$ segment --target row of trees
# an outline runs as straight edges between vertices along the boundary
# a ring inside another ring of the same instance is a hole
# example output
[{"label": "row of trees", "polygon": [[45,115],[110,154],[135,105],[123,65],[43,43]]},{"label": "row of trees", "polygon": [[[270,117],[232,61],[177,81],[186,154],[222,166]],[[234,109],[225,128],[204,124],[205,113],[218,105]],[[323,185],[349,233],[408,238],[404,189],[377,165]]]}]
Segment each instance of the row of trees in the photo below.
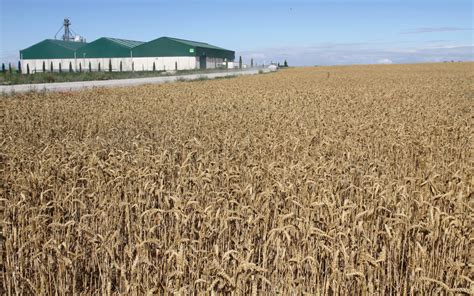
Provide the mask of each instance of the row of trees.
[{"label": "row of trees", "polygon": [[[8,63],[8,72],[11,73],[15,70],[13,68],[11,64],[11,63]],[[2,71],[2,73],[6,73],[7,72],[6,68],[5,63],[2,63],[1,73]],[[18,68],[15,71],[19,73],[21,73],[21,63],[19,60],[18,64]]]},{"label": "row of trees", "polygon": [[[278,67],[288,67],[288,64],[286,59],[285,58],[283,65],[280,65],[280,63],[278,63]],[[239,56],[239,69],[241,69],[243,64],[242,61],[242,56]],[[254,62],[253,58],[251,58],[250,63],[250,67],[253,68],[254,66]],[[274,62],[270,63],[273,64],[273,63]]]},{"label": "row of trees", "polygon": [[[239,69],[243,68],[242,56],[239,56]],[[21,62],[18,62],[18,68],[15,70],[20,74],[22,70],[21,66]],[[112,72],[113,69],[111,60],[109,60],[108,71]],[[6,68],[5,63],[2,63],[2,74],[7,72]],[[74,72],[72,62],[69,62],[69,72]],[[282,66],[279,62],[278,64],[279,67],[288,67],[287,61],[285,60]],[[12,73],[13,70],[10,62],[8,65],[8,72]],[[46,64],[43,60],[42,72],[46,72]],[[120,61],[119,70],[121,73],[123,70],[122,61]],[[50,72],[54,72],[53,62],[51,62],[50,67]],[[26,74],[30,74],[30,68],[28,63],[27,65]],[[251,57],[250,67],[254,68],[254,61]],[[91,62],[89,62],[88,67],[89,72],[92,72]],[[62,71],[62,66],[60,62],[58,71],[61,73]],[[79,63],[79,72],[82,72],[82,65],[83,64]],[[98,66],[98,71],[101,72],[101,64],[99,61]],[[156,66],[154,61],[153,66],[153,71],[156,71]],[[177,62],[175,62],[175,69],[177,72],[178,68]],[[134,64],[132,61],[132,71],[134,71]]]},{"label": "row of trees", "polygon": [[[22,69],[21,67],[21,63],[19,60],[18,65],[18,69],[17,67],[16,72],[21,73]],[[108,71],[112,72],[113,69],[111,60],[109,60]],[[5,63],[2,63],[2,70],[1,68],[2,73],[6,73],[7,72],[6,68]],[[45,61],[43,61],[42,68],[42,72],[47,72],[46,69],[46,65]],[[8,66],[8,72],[12,74],[13,71],[11,63],[9,63]],[[72,64],[72,62],[69,62],[69,72],[74,72]],[[54,73],[54,69],[53,62],[51,62],[49,71]],[[123,65],[121,60],[120,62],[119,69],[121,73],[123,70]],[[91,62],[89,62],[88,67],[89,72],[92,72],[92,67]],[[30,75],[30,68],[28,63],[27,66],[26,73]],[[62,65],[60,62],[58,70],[61,74],[62,70]],[[79,63],[79,72],[82,72],[82,65],[83,64]],[[98,70],[100,73],[101,69],[101,64],[99,61],[98,66]],[[156,66],[154,61],[153,64],[153,72],[156,71]],[[175,68],[176,72],[178,69],[178,65],[176,61],[175,63]],[[134,71],[134,64],[132,61],[132,71]]]}]

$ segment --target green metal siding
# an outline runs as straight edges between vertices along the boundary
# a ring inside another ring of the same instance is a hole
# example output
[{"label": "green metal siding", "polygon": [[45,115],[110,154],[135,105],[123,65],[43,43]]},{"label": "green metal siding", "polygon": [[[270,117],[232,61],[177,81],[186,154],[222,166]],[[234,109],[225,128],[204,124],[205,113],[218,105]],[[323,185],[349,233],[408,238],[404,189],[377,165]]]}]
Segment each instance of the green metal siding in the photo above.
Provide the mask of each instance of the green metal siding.
[{"label": "green metal siding", "polygon": [[205,56],[209,58],[219,58],[226,59],[230,61],[235,59],[235,52],[233,51],[221,49],[207,48],[198,47],[196,50],[196,55],[199,56]]},{"label": "green metal siding", "polygon": [[186,56],[200,56],[205,55],[211,58],[226,58],[230,60],[234,60],[235,54],[233,51],[228,50],[205,43],[180,39],[167,37],[162,37],[138,46],[133,49],[133,57],[163,57]]},{"label": "green metal siding", "polygon": [[212,45],[211,45],[207,43],[194,41],[182,39],[169,37],[164,37],[181,43],[186,44],[193,47],[211,48],[216,49],[225,50],[225,49]]},{"label": "green metal siding", "polygon": [[80,48],[86,45],[86,43],[75,42],[71,41],[66,41],[50,39],[46,39],[34,45],[20,51],[20,58],[25,60],[30,59],[63,59],[74,58],[74,52]]},{"label": "green metal siding", "polygon": [[235,52],[230,50],[215,46],[207,43],[194,41],[168,37],[168,38],[181,43],[186,44],[195,48],[195,52],[197,56],[205,56],[211,58],[225,58],[232,61],[235,57]]},{"label": "green metal siding", "polygon": [[230,60],[234,60],[235,56],[235,52],[205,43],[168,37],[162,37],[146,43],[138,41],[102,37],[90,43],[83,43],[67,41],[47,39],[30,47],[20,51],[20,57],[23,59],[57,59],[80,58],[116,58],[131,57],[131,50],[134,57],[159,57],[182,56],[205,56],[211,58],[221,58]]},{"label": "green metal siding", "polygon": [[103,37],[96,40],[79,49],[77,52],[77,58],[117,58],[130,57],[130,50],[138,45],[143,44],[143,42],[137,41],[120,39],[110,38]]},{"label": "green metal siding", "polygon": [[164,57],[187,56],[196,56],[195,47],[175,41],[169,38],[165,37],[161,37],[141,45],[133,49],[133,57]]}]

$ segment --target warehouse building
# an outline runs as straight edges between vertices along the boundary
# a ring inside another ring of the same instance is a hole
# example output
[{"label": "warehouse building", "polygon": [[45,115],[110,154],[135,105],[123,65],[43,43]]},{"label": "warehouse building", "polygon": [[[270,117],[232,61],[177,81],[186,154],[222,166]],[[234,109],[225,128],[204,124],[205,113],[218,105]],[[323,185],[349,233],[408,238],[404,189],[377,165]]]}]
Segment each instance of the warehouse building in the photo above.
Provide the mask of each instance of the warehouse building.
[{"label": "warehouse building", "polygon": [[201,69],[214,68],[234,61],[236,52],[205,43],[168,37],[163,37],[147,42],[102,37],[90,43],[48,39],[20,51],[21,64],[23,73],[27,73],[27,69],[32,73],[42,72],[44,67],[46,72],[71,71],[77,72],[82,71],[156,71]]},{"label": "warehouse building", "polygon": [[136,68],[146,71],[152,70],[154,63],[156,70],[173,70],[200,69],[215,68],[219,65],[227,61],[233,61],[235,57],[235,51],[228,50],[206,43],[187,40],[168,37],[162,37],[138,46],[133,49],[133,58]]},{"label": "warehouse building", "polygon": [[132,71],[132,54],[131,50],[135,47],[144,43],[145,42],[112,38],[102,37],[78,49],[76,55],[80,61],[79,62],[83,69],[94,71],[109,71],[110,66],[113,71]]},{"label": "warehouse building", "polygon": [[46,71],[51,71],[51,67],[53,67],[54,71],[59,71],[60,67],[65,71],[68,71],[70,65],[74,71],[77,67],[76,51],[87,44],[86,43],[80,42],[47,39],[32,46],[20,51],[21,67],[22,73],[27,73],[27,69],[29,69],[30,73],[43,72],[43,64],[44,64]]}]

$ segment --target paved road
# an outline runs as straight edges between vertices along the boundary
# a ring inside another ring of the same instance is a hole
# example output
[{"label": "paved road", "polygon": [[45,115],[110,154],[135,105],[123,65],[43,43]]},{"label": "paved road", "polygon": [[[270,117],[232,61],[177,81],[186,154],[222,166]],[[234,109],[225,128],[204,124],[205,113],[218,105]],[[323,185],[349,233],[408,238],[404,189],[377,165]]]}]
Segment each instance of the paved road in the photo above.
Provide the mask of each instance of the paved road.
[{"label": "paved road", "polygon": [[84,89],[98,87],[112,87],[131,86],[147,84],[159,84],[184,80],[196,80],[204,77],[210,79],[229,76],[251,75],[260,73],[259,71],[269,72],[271,70],[264,68],[266,69],[255,69],[235,71],[211,73],[203,73],[184,75],[168,76],[150,77],[144,78],[124,79],[93,81],[67,82],[57,83],[27,84],[0,86],[0,94],[5,94],[26,92],[33,91],[67,91]]}]

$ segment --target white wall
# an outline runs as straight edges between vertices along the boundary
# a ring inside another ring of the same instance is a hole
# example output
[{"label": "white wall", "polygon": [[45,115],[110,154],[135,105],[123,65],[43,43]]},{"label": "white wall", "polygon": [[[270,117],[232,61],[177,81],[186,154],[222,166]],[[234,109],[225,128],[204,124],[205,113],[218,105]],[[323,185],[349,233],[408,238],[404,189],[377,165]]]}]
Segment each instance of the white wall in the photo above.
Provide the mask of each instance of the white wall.
[{"label": "white wall", "polygon": [[29,65],[30,70],[30,74],[43,72],[43,61],[45,62],[46,72],[50,72],[51,67],[51,63],[53,63],[53,72],[59,72],[59,64],[61,63],[62,72],[69,72],[69,64],[71,61],[73,72],[79,72],[81,67],[83,72],[89,72],[89,63],[91,63],[91,71],[98,71],[99,62],[101,67],[101,71],[109,72],[109,59],[112,63],[112,71],[116,72],[120,70],[120,62],[122,62],[122,71],[132,71],[132,65],[131,58],[111,58],[113,59],[105,58],[90,59],[84,58],[79,58],[77,59],[47,59],[21,60],[22,73],[27,74],[27,65]]},{"label": "white wall", "polygon": [[[99,63],[100,63],[102,73],[103,72],[109,72],[109,59],[112,63],[112,71],[116,72],[120,71],[120,62],[122,62],[122,71],[132,71],[132,62],[134,65],[134,71],[153,71],[153,63],[155,63],[156,71],[171,71],[175,70],[175,63],[177,63],[178,70],[185,70],[200,69],[199,57],[151,57],[129,58],[99,58],[55,59],[49,59],[25,60],[21,60],[22,73],[27,73],[27,65],[29,65],[31,74],[42,72],[43,61],[45,62],[46,72],[50,72],[50,64],[53,63],[54,72],[59,72],[59,63],[61,63],[62,72],[69,72],[69,65],[70,61],[74,72],[79,72],[81,66],[83,72],[88,72],[90,62],[92,71],[97,72]],[[206,57],[206,69],[214,69],[218,65],[225,62],[223,58],[214,58]]]},{"label": "white wall", "polygon": [[139,58],[133,58],[134,66],[135,71],[153,71],[153,63],[155,63],[155,67],[156,71],[161,71],[165,70],[168,71],[172,71],[176,69],[176,62],[177,64],[177,70],[185,70],[196,69],[197,66],[195,57],[141,57]]},{"label": "white wall", "polygon": [[55,72],[59,71],[59,63],[61,63],[61,67],[63,72],[69,72],[69,63],[71,62],[74,71],[77,62],[73,59],[36,59],[32,60],[28,59],[26,60],[21,60],[21,67],[22,73],[26,74],[28,65],[29,65],[30,72],[31,74],[41,72],[43,72],[43,60],[45,63],[46,72],[50,72],[51,62],[53,63],[53,68]]},{"label": "white wall", "polygon": [[109,72],[109,61],[112,65],[112,72],[120,72],[120,64],[122,61],[122,71],[132,71],[132,63],[131,58],[93,58],[89,59],[85,58],[82,59],[78,59],[78,70],[79,68],[79,64],[83,65],[81,70],[89,72],[89,62],[91,65],[91,70],[94,72],[98,71],[99,64],[100,62],[100,72]]}]

